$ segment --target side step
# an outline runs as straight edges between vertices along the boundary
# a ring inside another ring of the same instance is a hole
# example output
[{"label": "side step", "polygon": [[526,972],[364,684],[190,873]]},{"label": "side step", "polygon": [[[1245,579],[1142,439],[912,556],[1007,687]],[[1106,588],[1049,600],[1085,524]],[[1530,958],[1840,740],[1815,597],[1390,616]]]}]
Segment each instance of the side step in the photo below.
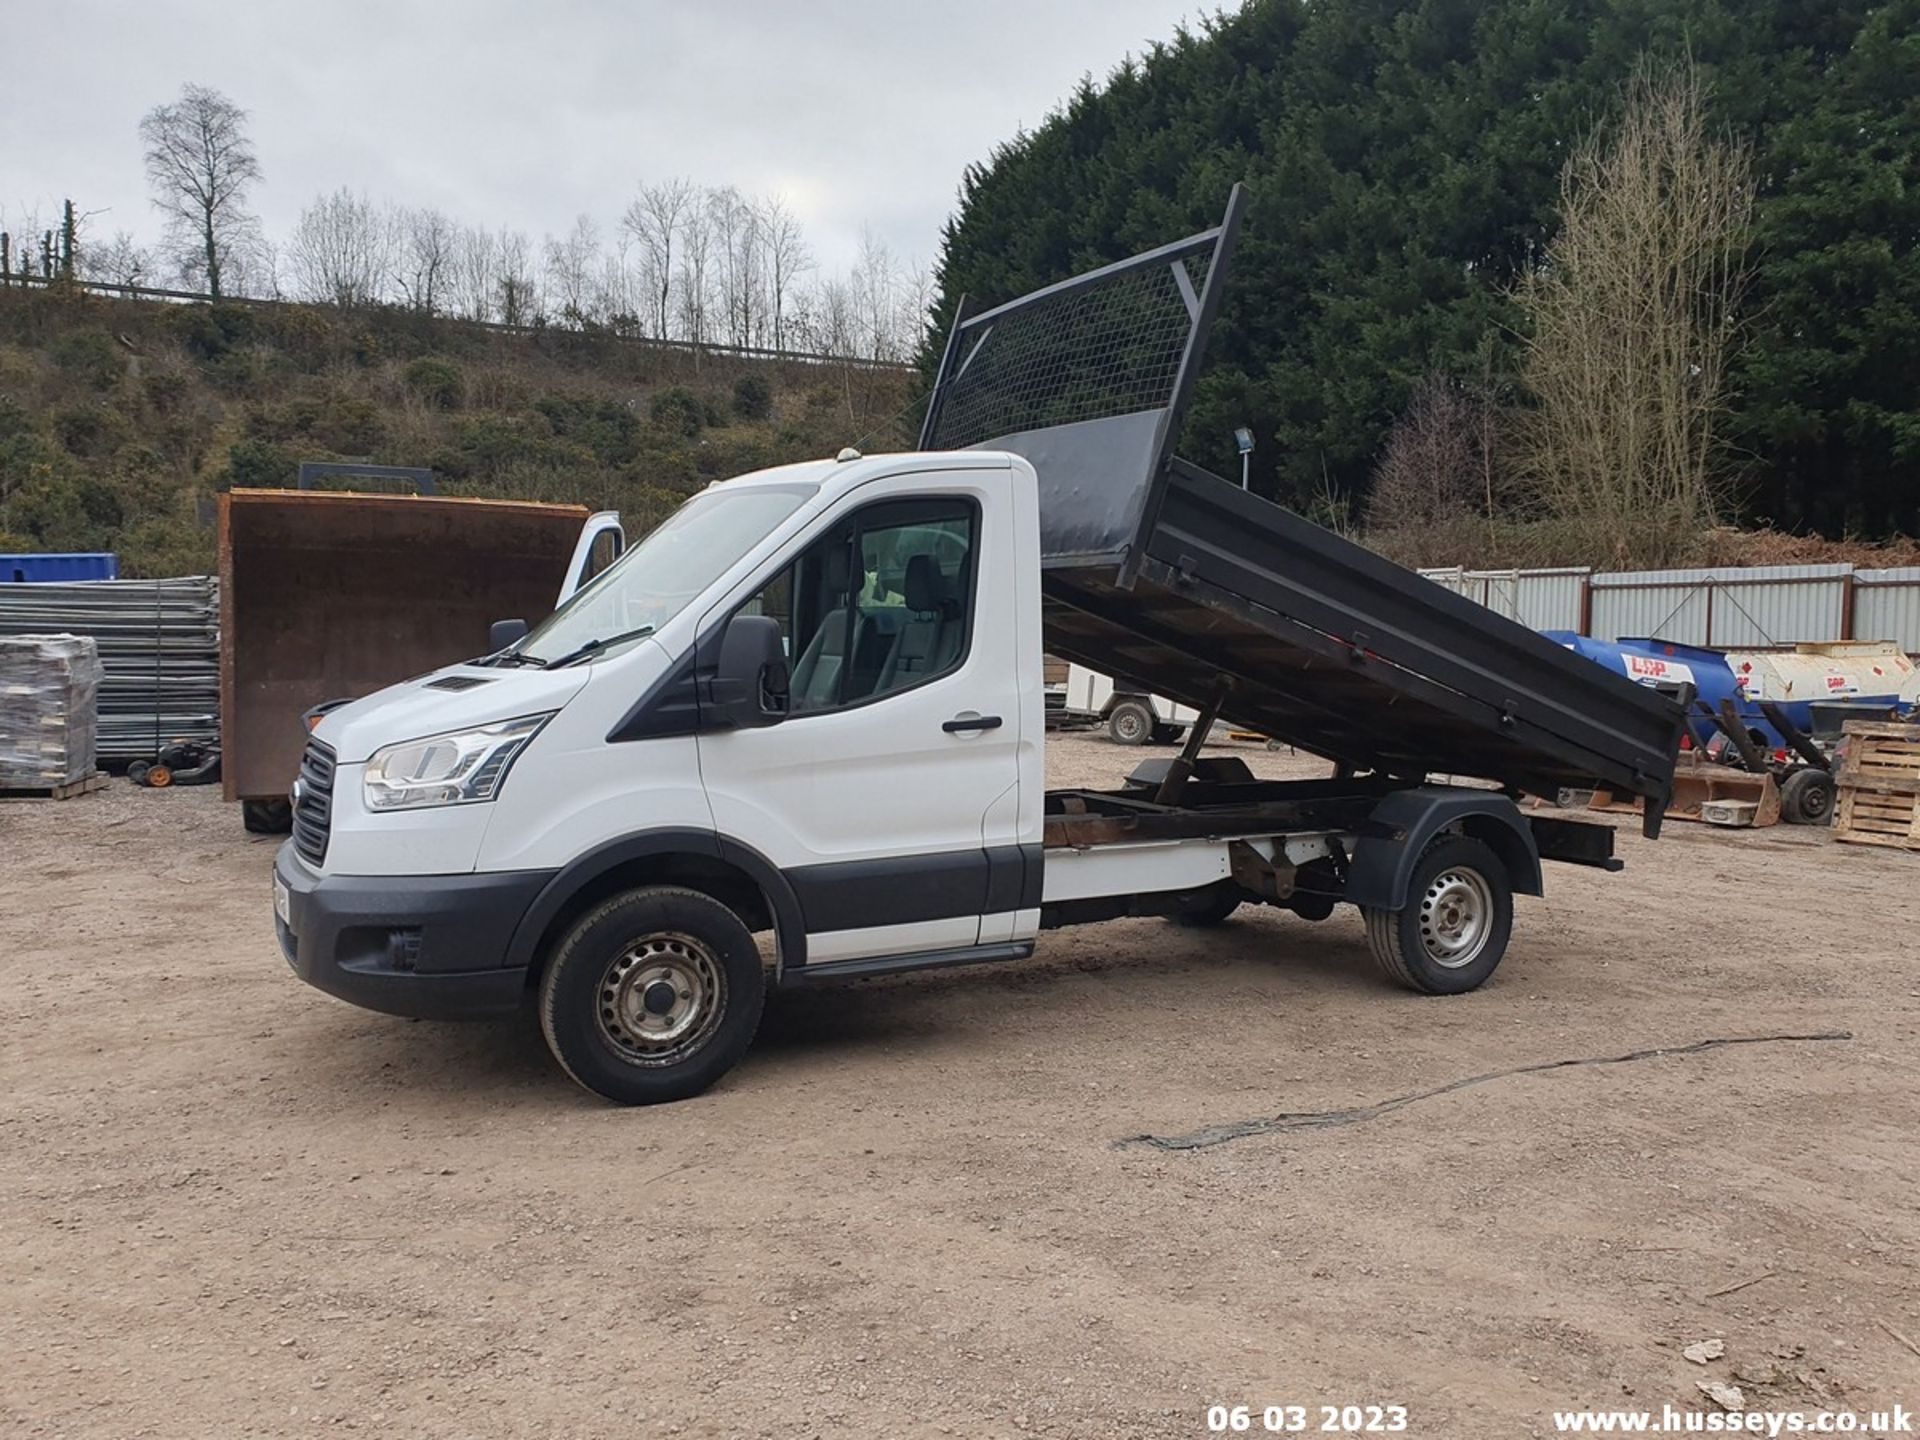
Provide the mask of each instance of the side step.
[{"label": "side step", "polygon": [[1019,942],[812,963],[785,969],[781,972],[780,985],[785,988],[838,980],[864,978],[901,972],[1024,959],[1033,954],[1034,942]]}]

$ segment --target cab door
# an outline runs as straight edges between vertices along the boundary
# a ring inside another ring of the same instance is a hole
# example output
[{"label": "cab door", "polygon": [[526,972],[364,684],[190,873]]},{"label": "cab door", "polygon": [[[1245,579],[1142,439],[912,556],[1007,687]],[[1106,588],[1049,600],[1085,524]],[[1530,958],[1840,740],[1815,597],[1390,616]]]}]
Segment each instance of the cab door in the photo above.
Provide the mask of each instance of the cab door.
[{"label": "cab door", "polygon": [[729,610],[709,618],[720,624],[737,612],[770,615],[780,621],[788,658],[790,707],[786,720],[764,728],[703,733],[698,742],[702,778],[720,835],[759,850],[782,871],[801,904],[812,962],[968,948],[980,942],[982,915],[1014,907],[1006,894],[1020,848],[987,843],[989,817],[1010,811],[1018,783],[1020,676],[1016,652],[1017,597],[1008,581],[1012,547],[1003,469],[893,476],[859,487]]}]

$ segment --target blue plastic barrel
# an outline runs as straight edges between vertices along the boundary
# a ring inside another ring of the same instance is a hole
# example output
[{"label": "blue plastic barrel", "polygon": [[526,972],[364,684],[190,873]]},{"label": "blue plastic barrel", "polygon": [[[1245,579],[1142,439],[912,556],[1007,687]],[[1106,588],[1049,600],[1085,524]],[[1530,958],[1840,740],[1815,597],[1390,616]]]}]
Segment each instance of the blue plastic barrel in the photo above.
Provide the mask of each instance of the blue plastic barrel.
[{"label": "blue plastic barrel", "polygon": [[117,554],[110,552],[0,554],[0,583],[39,583],[109,580],[118,579]]}]

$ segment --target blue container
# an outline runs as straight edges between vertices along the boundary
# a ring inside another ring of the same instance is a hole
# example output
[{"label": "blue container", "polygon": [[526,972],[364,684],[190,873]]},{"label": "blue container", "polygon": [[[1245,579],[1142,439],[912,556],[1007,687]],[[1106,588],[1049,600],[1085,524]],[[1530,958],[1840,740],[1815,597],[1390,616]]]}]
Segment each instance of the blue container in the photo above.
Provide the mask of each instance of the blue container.
[{"label": "blue container", "polygon": [[0,583],[36,583],[111,580],[118,579],[117,555],[109,552],[83,553],[0,554]]}]

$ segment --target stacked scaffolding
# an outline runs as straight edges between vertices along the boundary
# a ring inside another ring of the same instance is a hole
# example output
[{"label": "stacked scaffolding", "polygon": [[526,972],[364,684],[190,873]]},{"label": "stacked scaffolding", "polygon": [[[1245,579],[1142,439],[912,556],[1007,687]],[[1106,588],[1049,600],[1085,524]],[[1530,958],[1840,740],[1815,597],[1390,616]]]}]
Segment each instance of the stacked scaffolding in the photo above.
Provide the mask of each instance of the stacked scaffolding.
[{"label": "stacked scaffolding", "polygon": [[162,746],[177,741],[219,743],[219,644],[217,580],[200,576],[158,580],[0,585],[0,636],[65,634],[91,636],[96,643],[102,675],[99,688],[97,754],[103,764],[153,758]]}]

